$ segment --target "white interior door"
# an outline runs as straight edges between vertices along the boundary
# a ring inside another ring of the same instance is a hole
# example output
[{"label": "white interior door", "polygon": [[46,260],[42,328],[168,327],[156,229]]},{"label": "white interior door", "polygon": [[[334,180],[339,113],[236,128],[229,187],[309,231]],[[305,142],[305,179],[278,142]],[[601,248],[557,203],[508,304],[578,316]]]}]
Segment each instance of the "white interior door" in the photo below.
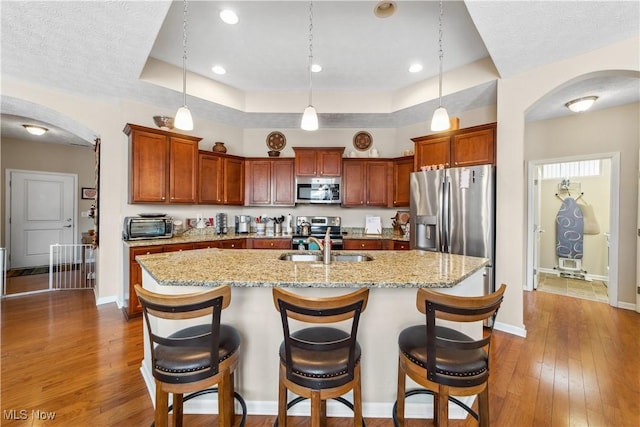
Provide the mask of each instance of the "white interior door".
[{"label": "white interior door", "polygon": [[77,175],[41,172],[9,170],[8,173],[9,189],[8,193],[10,210],[8,215],[9,227],[10,268],[19,268],[49,265],[49,245],[54,244],[72,244],[76,235]]}]

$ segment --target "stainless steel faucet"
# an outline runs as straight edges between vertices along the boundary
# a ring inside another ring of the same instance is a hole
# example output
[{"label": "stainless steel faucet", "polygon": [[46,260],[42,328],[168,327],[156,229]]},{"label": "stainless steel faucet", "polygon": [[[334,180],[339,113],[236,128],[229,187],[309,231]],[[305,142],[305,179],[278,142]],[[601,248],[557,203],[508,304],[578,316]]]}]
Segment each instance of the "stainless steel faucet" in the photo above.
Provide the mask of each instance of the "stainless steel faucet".
[{"label": "stainless steel faucet", "polygon": [[311,236],[307,238],[306,243],[314,243],[319,246],[319,247],[323,252],[323,264],[330,264],[331,260],[331,248],[330,233],[331,227],[327,227],[326,233],[324,239],[324,243],[315,237]]}]

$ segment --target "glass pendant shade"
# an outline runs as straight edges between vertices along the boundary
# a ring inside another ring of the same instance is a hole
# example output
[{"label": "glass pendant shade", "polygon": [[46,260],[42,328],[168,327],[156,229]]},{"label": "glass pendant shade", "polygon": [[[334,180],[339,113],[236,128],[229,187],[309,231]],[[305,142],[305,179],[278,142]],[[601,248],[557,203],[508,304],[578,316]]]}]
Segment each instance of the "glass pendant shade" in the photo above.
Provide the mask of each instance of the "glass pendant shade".
[{"label": "glass pendant shade", "polygon": [[447,110],[443,107],[438,107],[434,112],[431,123],[431,131],[441,131],[449,129],[450,125],[450,121],[449,116]]},{"label": "glass pendant shade", "polygon": [[305,108],[302,118],[301,123],[301,129],[309,131],[314,131],[318,129],[318,121],[317,114],[315,108],[311,105]]},{"label": "glass pendant shade", "polygon": [[174,127],[181,130],[193,130],[194,124],[193,126],[193,121],[191,113],[188,107],[185,105],[179,108],[174,119]]}]

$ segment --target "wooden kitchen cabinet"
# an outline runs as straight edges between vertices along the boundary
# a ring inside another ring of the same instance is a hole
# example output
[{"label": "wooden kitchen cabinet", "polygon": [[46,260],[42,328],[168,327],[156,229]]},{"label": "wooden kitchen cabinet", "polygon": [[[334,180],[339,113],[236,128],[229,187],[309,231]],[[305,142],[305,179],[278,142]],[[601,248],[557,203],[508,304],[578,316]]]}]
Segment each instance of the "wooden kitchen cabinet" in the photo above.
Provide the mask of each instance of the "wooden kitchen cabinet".
[{"label": "wooden kitchen cabinet", "polygon": [[247,247],[246,243],[246,239],[243,238],[231,239],[197,242],[193,243],[193,249],[206,249],[210,248],[233,249],[244,249]]},{"label": "wooden kitchen cabinet", "polygon": [[199,160],[198,189],[198,203],[207,204],[243,205],[245,189],[244,186],[244,159],[239,157],[200,151],[198,156]]},{"label": "wooden kitchen cabinet", "polygon": [[407,241],[402,241],[390,239],[387,239],[383,244],[387,250],[410,250],[410,243]]},{"label": "wooden kitchen cabinet", "polygon": [[295,176],[322,177],[337,177],[341,176],[342,170],[342,156],[344,151],[344,147],[315,148],[311,147],[293,147],[295,154]]},{"label": "wooden kitchen cabinet", "polygon": [[390,177],[390,162],[385,160],[359,159],[352,159],[348,158],[343,161],[342,187],[343,185],[342,206],[346,207],[369,206],[378,206],[387,207],[389,204],[389,197],[392,184]]},{"label": "wooden kitchen cabinet", "polygon": [[137,256],[141,255],[159,253],[163,252],[163,246],[159,245],[155,246],[137,247],[128,248],[130,249],[124,253],[129,253],[125,260],[125,265],[129,267],[125,273],[125,281],[128,285],[125,290],[123,311],[127,319],[141,315],[142,311],[142,307],[138,300],[134,287],[137,284],[142,285],[142,271],[140,266],[135,259]]},{"label": "wooden kitchen cabinet", "polygon": [[220,240],[215,242],[215,247],[223,249],[247,249],[247,239],[243,238],[239,238],[237,239],[232,239]]},{"label": "wooden kitchen cabinet", "polygon": [[343,246],[344,250],[383,250],[383,239],[343,239]]},{"label": "wooden kitchen cabinet", "polygon": [[393,207],[408,207],[410,204],[410,175],[414,169],[414,156],[409,156],[396,159],[393,160],[393,194],[392,203]]},{"label": "wooden kitchen cabinet", "polygon": [[282,159],[246,159],[245,166],[245,198],[247,206],[293,206],[295,203],[295,193],[294,184],[295,180],[294,171],[294,159],[290,158],[284,158]]},{"label": "wooden kitchen cabinet", "polygon": [[197,188],[196,184],[199,138],[131,124],[127,124],[124,129],[124,133],[129,137],[130,180],[129,191],[129,203],[184,203],[195,204],[197,199]]},{"label": "wooden kitchen cabinet", "polygon": [[193,250],[194,248],[194,244],[192,243],[173,243],[175,244],[171,244],[163,246],[163,252],[176,252]]},{"label": "wooden kitchen cabinet", "polygon": [[250,239],[248,247],[255,249],[292,249],[292,240],[289,238],[285,239],[285,238],[258,238],[254,239]]},{"label": "wooden kitchen cabinet", "polygon": [[414,170],[419,170],[421,166],[442,164],[446,167],[460,167],[487,164],[495,164],[496,138],[496,123],[483,125],[414,138],[415,149]]}]

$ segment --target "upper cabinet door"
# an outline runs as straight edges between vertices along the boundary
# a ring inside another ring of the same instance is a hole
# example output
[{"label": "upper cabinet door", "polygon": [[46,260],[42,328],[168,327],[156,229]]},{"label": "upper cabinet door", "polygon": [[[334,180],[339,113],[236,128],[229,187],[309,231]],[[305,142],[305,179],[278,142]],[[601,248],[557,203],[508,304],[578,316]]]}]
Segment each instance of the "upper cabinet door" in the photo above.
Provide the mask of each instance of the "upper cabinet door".
[{"label": "upper cabinet door", "polygon": [[274,205],[285,206],[295,206],[295,191],[294,186],[295,182],[294,169],[294,159],[282,159],[280,160],[273,160],[272,165],[272,201]]},{"label": "upper cabinet door", "polygon": [[314,150],[295,150],[295,176],[316,176],[318,172],[317,169],[317,152]]},{"label": "upper cabinet door", "polygon": [[191,140],[172,136],[169,143],[170,149],[169,161],[170,165],[169,169],[170,175],[169,185],[170,203],[188,203],[192,204],[196,203],[197,197],[197,180],[198,142]]},{"label": "upper cabinet door", "polygon": [[244,183],[244,167],[245,163],[243,159],[239,158],[224,158],[224,204],[229,205],[243,205],[245,188]]},{"label": "upper cabinet door", "polygon": [[198,201],[203,204],[218,204],[222,203],[223,193],[223,162],[221,157],[209,154],[199,153],[199,171],[198,186],[199,190]]},{"label": "upper cabinet door", "polygon": [[166,136],[148,132],[133,130],[130,135],[130,190],[129,195],[130,203],[165,203],[167,199],[168,142]]},{"label": "upper cabinet door", "polygon": [[318,164],[319,176],[332,177],[338,177],[341,175],[342,165],[342,154],[344,150],[343,148],[341,151],[335,150],[326,151],[322,150],[318,152]]},{"label": "upper cabinet door", "polygon": [[423,141],[416,142],[415,147],[415,155],[414,159],[415,165],[415,170],[419,170],[421,166],[442,165],[446,167],[450,167],[450,136],[444,136],[430,139]]},{"label": "upper cabinet door", "polygon": [[452,148],[453,167],[459,167],[486,164],[495,164],[495,129],[485,129],[452,136],[453,137]]}]

